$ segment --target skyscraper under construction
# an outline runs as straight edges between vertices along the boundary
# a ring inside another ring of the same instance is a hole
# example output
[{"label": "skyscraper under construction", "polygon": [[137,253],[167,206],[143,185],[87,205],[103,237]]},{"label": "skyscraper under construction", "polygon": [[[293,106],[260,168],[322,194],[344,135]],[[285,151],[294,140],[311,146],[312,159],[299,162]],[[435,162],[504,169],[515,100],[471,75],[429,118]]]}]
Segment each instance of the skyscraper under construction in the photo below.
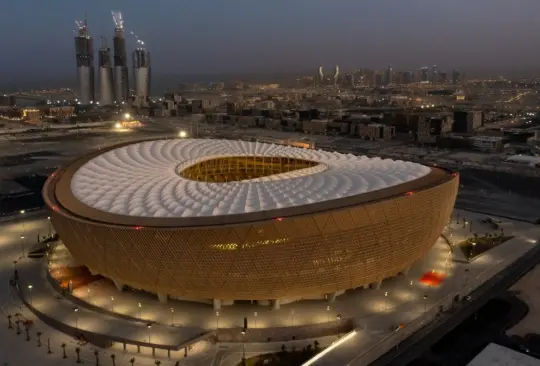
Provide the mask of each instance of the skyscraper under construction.
[{"label": "skyscraper under construction", "polygon": [[111,59],[110,49],[107,45],[106,38],[102,36],[102,45],[99,51],[99,100],[100,104],[105,105],[109,105],[114,103],[113,74]]},{"label": "skyscraper under construction", "polygon": [[142,47],[137,48],[133,53],[133,68],[135,87],[135,104],[138,106],[143,106],[147,105],[149,99],[151,70],[150,67],[150,54],[144,47],[144,42],[139,42]]},{"label": "skyscraper under construction", "polygon": [[113,18],[115,25],[115,35],[113,40],[114,46],[114,93],[116,102],[119,103],[127,101],[129,96],[128,67],[127,68],[126,45],[124,34],[124,22],[122,13],[118,12],[112,12]]},{"label": "skyscraper under construction", "polygon": [[77,33],[75,37],[76,60],[77,64],[77,96],[81,104],[85,105],[93,103],[94,99],[94,77],[93,54],[93,39],[89,36],[87,22],[86,20],[82,21],[76,21],[77,29]]}]

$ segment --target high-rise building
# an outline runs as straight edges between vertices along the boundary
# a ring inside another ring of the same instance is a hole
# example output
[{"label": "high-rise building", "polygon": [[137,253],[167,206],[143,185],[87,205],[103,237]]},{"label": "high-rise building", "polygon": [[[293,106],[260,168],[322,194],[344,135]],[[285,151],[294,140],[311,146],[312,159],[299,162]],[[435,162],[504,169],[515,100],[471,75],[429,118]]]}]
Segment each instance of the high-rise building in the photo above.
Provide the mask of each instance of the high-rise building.
[{"label": "high-rise building", "polygon": [[[132,55],[134,80],[135,86],[135,104],[138,106],[144,106],[148,104],[150,89],[150,79],[151,75],[150,68],[150,54],[144,47],[140,47],[135,50]],[[144,46],[144,42],[140,42],[142,46]]]},{"label": "high-rise building", "polygon": [[111,49],[107,45],[105,37],[102,37],[102,45],[99,51],[99,103],[103,105],[109,105],[114,103],[113,72],[111,58]]},{"label": "high-rise building", "polygon": [[431,83],[433,84],[437,84],[439,81],[439,72],[436,65],[433,65],[431,72]]},{"label": "high-rise building", "polygon": [[428,67],[423,67],[420,69],[421,75],[421,82],[425,83],[429,82],[429,71]]},{"label": "high-rise building", "polygon": [[391,66],[388,66],[388,67],[385,73],[384,82],[385,85],[388,85],[393,83],[393,70]]},{"label": "high-rise building", "polygon": [[325,84],[325,78],[323,66],[321,66],[323,65],[319,66],[317,75],[318,85],[319,86],[321,86]]},{"label": "high-rise building", "polygon": [[334,70],[333,81],[334,86],[338,85],[339,82],[340,70],[338,65],[336,65]]},{"label": "high-rise building", "polygon": [[115,25],[115,35],[113,40],[114,44],[114,89],[115,99],[117,103],[125,102],[129,97],[129,87],[128,74],[125,39],[124,34],[124,22],[122,13],[118,12],[112,12],[113,18]]},{"label": "high-rise building", "polygon": [[355,86],[355,77],[354,73],[349,73],[345,74],[345,84],[348,86],[346,87],[351,87],[351,88]]},{"label": "high-rise building", "polygon": [[454,85],[458,85],[462,83],[463,81],[463,75],[460,71],[456,70],[453,70],[452,73],[452,84]]},{"label": "high-rise building", "polygon": [[86,20],[82,21],[76,21],[77,29],[77,33],[75,37],[76,60],[77,66],[77,96],[81,104],[85,105],[93,103],[94,99],[94,77],[93,54],[93,39],[89,36],[87,22]]}]

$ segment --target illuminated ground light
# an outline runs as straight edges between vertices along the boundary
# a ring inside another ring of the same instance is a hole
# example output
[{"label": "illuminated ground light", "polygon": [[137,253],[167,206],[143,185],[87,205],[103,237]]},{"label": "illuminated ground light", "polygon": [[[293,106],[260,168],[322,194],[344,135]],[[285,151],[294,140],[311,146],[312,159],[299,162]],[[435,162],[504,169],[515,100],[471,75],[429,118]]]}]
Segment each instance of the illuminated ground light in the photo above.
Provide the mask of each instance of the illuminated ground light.
[{"label": "illuminated ground light", "polygon": [[436,287],[440,286],[445,279],[446,276],[440,272],[430,271],[431,272],[426,272],[420,279],[419,281],[420,283],[431,287],[436,286]]}]

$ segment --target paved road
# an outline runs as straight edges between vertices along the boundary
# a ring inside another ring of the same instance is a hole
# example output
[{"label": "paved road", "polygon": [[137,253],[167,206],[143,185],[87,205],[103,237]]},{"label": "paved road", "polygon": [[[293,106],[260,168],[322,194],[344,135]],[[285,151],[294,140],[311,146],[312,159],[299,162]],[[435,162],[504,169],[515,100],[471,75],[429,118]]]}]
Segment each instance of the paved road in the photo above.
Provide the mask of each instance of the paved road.
[{"label": "paved road", "polygon": [[471,293],[471,301],[467,301],[461,304],[454,309],[422,329],[415,333],[408,339],[400,344],[375,362],[370,366],[402,366],[421,356],[426,350],[470,316],[481,307],[486,304],[489,300],[507,289],[520,278],[537,265],[540,261],[540,246],[536,246],[533,250],[523,257],[518,260],[480,287]]}]

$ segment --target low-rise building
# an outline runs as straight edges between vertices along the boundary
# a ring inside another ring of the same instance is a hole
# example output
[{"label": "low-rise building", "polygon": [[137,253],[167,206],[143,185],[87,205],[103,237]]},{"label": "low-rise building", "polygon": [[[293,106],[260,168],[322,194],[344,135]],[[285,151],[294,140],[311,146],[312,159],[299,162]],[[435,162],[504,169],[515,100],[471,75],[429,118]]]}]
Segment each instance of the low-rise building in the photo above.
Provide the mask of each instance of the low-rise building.
[{"label": "low-rise building", "polygon": [[362,138],[370,140],[389,140],[395,138],[395,127],[377,123],[358,123],[357,126],[357,135]]},{"label": "low-rise building", "polygon": [[452,132],[452,116],[443,114],[439,115],[431,116],[421,116],[418,120],[418,127],[416,137],[417,142],[421,144],[435,144],[439,136],[446,136]]},{"label": "low-rise building", "polygon": [[468,138],[472,141],[472,147],[479,150],[493,152],[502,152],[504,148],[506,141],[505,137],[497,136],[476,136]]}]

